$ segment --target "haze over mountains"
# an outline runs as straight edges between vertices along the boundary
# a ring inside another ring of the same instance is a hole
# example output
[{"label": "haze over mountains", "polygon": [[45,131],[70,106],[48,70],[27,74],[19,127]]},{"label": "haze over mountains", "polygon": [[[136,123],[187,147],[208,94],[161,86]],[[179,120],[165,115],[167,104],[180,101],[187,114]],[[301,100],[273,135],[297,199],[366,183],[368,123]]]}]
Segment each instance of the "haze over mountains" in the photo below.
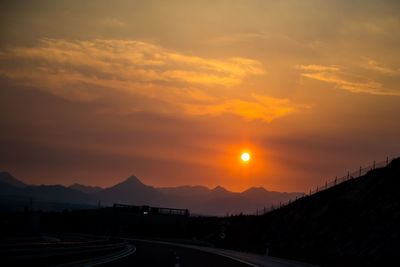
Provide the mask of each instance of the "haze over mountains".
[{"label": "haze over mountains", "polygon": [[99,192],[104,189],[102,187],[94,186],[89,186],[77,183],[71,184],[73,185],[68,186],[68,188],[83,192],[83,193],[87,193],[90,194]]},{"label": "haze over mountains", "polygon": [[232,192],[220,186],[210,189],[203,186],[184,186],[156,188],[142,183],[136,176],[131,176],[120,183],[108,188],[95,187],[78,184],[74,184],[68,187],[60,185],[27,185],[7,172],[0,172],[0,210],[20,210],[25,206],[32,204],[34,209],[57,210],[68,208],[85,208],[97,206],[100,202],[102,206],[110,206],[114,203],[182,208],[188,208],[193,214],[214,215],[220,215],[244,213],[253,213],[257,210],[268,209],[272,206],[304,194],[299,192],[289,193],[268,191],[261,187],[254,187],[242,192]]}]

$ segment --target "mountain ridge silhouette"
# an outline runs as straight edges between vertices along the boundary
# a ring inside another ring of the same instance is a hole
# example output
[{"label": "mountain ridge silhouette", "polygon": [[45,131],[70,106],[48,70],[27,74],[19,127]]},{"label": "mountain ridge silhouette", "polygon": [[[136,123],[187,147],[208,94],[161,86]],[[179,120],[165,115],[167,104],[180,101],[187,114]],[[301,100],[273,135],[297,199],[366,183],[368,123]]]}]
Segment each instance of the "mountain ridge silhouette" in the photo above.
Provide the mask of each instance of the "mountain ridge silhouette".
[{"label": "mountain ridge silhouette", "polygon": [[[67,187],[62,185],[26,185],[10,174],[6,175],[14,178],[1,180],[0,181],[8,185],[4,189],[0,191],[0,195],[11,195],[25,199],[26,204],[30,198],[37,202],[49,202],[79,204],[86,208],[90,205],[95,208],[99,203],[103,206],[110,206],[115,203],[182,208],[188,209],[195,214],[212,215],[220,215],[246,213],[253,213],[258,209],[262,209],[269,208],[272,204],[276,204],[283,200],[287,200],[303,194],[295,192],[291,193],[270,192],[263,188],[257,187],[257,189],[251,188],[242,192],[232,192],[221,186],[217,186],[211,189],[204,186],[192,186],[188,185],[172,187],[161,187],[159,188],[144,184],[137,176],[132,175],[112,186],[105,188],[80,184],[74,184]],[[19,185],[25,185],[25,187],[17,186]]]}]

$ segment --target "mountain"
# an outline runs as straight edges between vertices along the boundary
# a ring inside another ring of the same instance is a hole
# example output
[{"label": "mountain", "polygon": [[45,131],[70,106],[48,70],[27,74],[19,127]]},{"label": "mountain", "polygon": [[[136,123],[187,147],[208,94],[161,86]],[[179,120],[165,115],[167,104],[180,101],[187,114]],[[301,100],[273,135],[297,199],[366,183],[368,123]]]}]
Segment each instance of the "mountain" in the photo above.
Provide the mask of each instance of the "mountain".
[{"label": "mountain", "polygon": [[21,188],[17,187],[14,186],[4,182],[0,181],[0,195],[4,196],[5,195],[14,195],[18,194],[21,190]]},{"label": "mountain", "polygon": [[95,198],[101,201],[103,205],[111,205],[114,203],[120,203],[138,205],[148,205],[188,209],[194,214],[209,215],[215,215],[219,216],[228,214],[253,213],[257,210],[265,210],[265,208],[270,208],[272,204],[279,205],[279,201],[284,201],[302,195],[302,193],[288,193],[270,192],[262,188],[248,190],[242,193],[232,192],[220,186],[210,189],[203,186],[185,186],[156,188],[144,184],[135,176],[131,176],[123,182],[94,194]]},{"label": "mountain", "polygon": [[216,198],[223,198],[235,195],[238,193],[234,193],[230,191],[221,186],[217,186],[209,192],[209,197]]},{"label": "mountain", "polygon": [[96,186],[90,186],[84,185],[77,183],[75,183],[71,185],[67,188],[73,189],[87,194],[92,194],[97,193],[103,190],[103,188]]},{"label": "mountain", "polygon": [[236,218],[234,222],[230,223],[226,233],[226,238],[221,246],[242,250],[265,252],[267,248],[271,256],[295,259],[301,261],[314,263],[324,266],[398,266],[400,262],[398,255],[400,248],[400,158],[396,158],[386,167],[372,170],[360,178],[352,179],[307,197],[302,198],[282,208],[269,212],[263,216]]},{"label": "mountain", "polygon": [[99,187],[88,186],[80,184],[74,184],[68,187],[60,185],[50,185],[28,186],[18,180],[8,173],[4,172],[0,174],[0,197],[4,207],[11,206],[7,203],[15,202],[19,199],[19,207],[26,205],[27,201],[31,199],[36,203],[36,207],[46,209],[50,206],[43,203],[57,203],[57,206],[52,205],[50,210],[64,209],[65,205],[60,205],[60,203],[95,207],[99,200],[103,206],[110,206],[116,203],[139,205],[148,205],[166,207],[189,209],[192,214],[211,215],[219,215],[246,213],[253,213],[257,210],[263,210],[270,207],[273,204],[278,206],[280,201],[286,201],[302,194],[300,193],[290,193],[270,192],[261,187],[257,188],[251,188],[243,192],[232,192],[220,186],[210,189],[203,186],[185,186],[157,188],[144,184],[135,176],[131,176],[125,180],[111,187],[103,189]]},{"label": "mountain", "polygon": [[22,187],[14,186],[0,181],[0,211],[21,211],[26,207],[32,207],[36,210],[55,211],[60,211],[66,209],[86,209],[95,207],[96,201],[92,196],[60,185],[50,185],[28,186]]},{"label": "mountain", "polygon": [[13,186],[19,188],[23,188],[27,186],[26,184],[20,181],[11,175],[10,173],[6,172],[0,172],[0,182]]},{"label": "mountain", "polygon": [[262,197],[269,192],[264,188],[262,187],[252,187],[242,192],[242,195],[252,197]]},{"label": "mountain", "polygon": [[156,189],[164,194],[168,195],[181,196],[179,197],[196,196],[202,196],[210,192],[210,189],[204,186],[191,186],[187,185],[185,186],[170,187],[166,187],[156,188]]},{"label": "mountain", "polygon": [[154,205],[159,206],[166,202],[166,197],[161,192],[157,191],[154,187],[143,184],[136,176],[131,176],[124,181],[109,188],[107,188],[93,195],[103,202],[103,204],[110,205],[114,203],[118,203],[140,205]]},{"label": "mountain", "polygon": [[[246,197],[256,202],[269,203],[277,205],[282,202],[282,203],[285,202],[290,199],[293,200],[297,197],[299,197],[303,195],[303,193],[299,192],[293,192],[289,193],[285,192],[267,191],[265,188],[261,187],[252,187],[242,192],[241,195]],[[266,207],[270,208],[270,205]]]},{"label": "mountain", "polygon": [[160,188],[159,190],[167,196],[172,206],[179,208],[189,208],[193,214],[212,215],[217,215],[219,216],[229,214],[250,213],[254,213],[257,211],[263,211],[269,209],[273,205],[277,206],[280,202],[284,202],[290,199],[294,199],[302,195],[304,193],[290,193],[270,192],[261,187],[255,188],[251,188],[243,192],[232,192],[220,186],[210,189],[206,187],[192,186],[182,186],[174,188]]},{"label": "mountain", "polygon": [[79,204],[90,204],[88,203],[96,204],[95,200],[89,195],[79,191],[65,187],[61,185],[40,185],[38,186],[28,186],[20,191],[20,194],[27,197],[31,197],[39,201],[60,202]]}]

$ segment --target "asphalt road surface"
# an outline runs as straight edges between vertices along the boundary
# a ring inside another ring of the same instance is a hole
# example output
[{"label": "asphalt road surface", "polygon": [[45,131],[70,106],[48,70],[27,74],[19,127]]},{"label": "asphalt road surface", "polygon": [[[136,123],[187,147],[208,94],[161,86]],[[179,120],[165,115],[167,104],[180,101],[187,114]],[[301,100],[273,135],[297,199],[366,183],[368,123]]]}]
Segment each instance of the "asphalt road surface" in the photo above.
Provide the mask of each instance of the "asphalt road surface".
[{"label": "asphalt road surface", "polygon": [[240,267],[247,267],[252,266],[230,258],[207,252],[189,248],[159,243],[140,241],[130,241],[136,248],[136,252],[129,256],[100,266],[104,267],[109,266],[150,266],[155,267],[159,266],[168,267],[183,267],[187,266],[194,267],[205,267],[203,266],[211,267],[215,266],[221,267],[225,266]]},{"label": "asphalt road surface", "polygon": [[97,236],[92,236],[92,239],[84,240],[65,240],[57,242],[48,242],[40,241],[32,242],[13,243],[0,245],[0,257],[4,266],[26,266],[30,265],[39,266],[79,267],[98,266],[146,266],[155,267],[159,266],[166,267],[205,266],[209,267],[216,266],[221,267],[225,266],[242,267],[250,266],[255,267],[316,267],[311,265],[303,263],[260,255],[241,252],[210,247],[205,247],[160,241],[124,238],[112,238]]}]

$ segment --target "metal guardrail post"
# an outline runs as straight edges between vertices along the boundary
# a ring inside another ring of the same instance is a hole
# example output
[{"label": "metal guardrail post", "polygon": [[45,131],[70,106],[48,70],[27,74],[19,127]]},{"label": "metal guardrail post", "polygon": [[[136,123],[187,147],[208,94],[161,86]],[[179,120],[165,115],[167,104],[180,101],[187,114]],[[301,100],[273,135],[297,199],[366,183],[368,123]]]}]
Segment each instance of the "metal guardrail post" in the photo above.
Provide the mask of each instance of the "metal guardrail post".
[{"label": "metal guardrail post", "polygon": [[[339,182],[337,177],[336,175],[334,180],[328,183],[328,179],[325,182],[325,187],[323,186],[319,187],[318,185],[314,191],[310,188],[308,196],[312,196],[311,195],[316,193],[320,190],[324,190],[328,189],[328,185],[329,183],[329,187],[331,187],[341,183],[345,181],[347,181],[351,178],[352,179],[361,177],[363,170],[362,166],[360,166],[359,170],[352,173],[351,177],[350,175],[350,171],[347,172],[347,176],[342,176],[344,177],[339,178]],[[368,165],[370,166],[364,168],[365,174],[369,168],[374,169],[376,169],[377,165],[380,166],[385,163],[385,162],[378,162],[378,163],[374,160],[372,165]],[[296,195],[295,200],[289,199],[287,203],[284,203],[280,202],[279,207],[280,208],[282,207],[290,204],[298,199]],[[386,157],[386,165],[387,167],[389,163],[389,157]],[[307,193],[303,193],[303,194],[300,198],[306,197]],[[273,210],[275,206],[271,205],[271,210]],[[357,173],[358,171],[358,176],[356,177]]]}]

